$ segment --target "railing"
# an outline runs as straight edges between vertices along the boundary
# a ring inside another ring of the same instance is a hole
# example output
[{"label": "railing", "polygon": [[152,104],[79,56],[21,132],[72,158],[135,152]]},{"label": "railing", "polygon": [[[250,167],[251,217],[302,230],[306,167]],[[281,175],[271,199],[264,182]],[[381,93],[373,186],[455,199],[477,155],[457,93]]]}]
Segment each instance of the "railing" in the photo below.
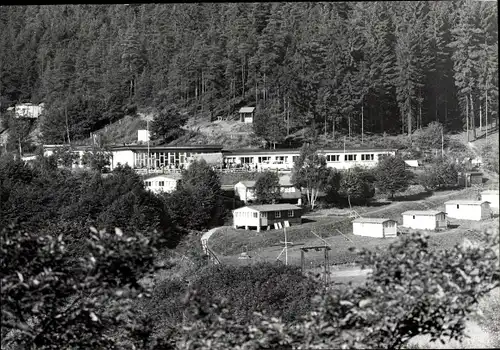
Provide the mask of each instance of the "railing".
[{"label": "railing", "polygon": [[209,258],[209,261],[213,263],[215,265],[220,265],[221,263],[217,256],[216,255],[208,246],[205,246],[204,248]]}]

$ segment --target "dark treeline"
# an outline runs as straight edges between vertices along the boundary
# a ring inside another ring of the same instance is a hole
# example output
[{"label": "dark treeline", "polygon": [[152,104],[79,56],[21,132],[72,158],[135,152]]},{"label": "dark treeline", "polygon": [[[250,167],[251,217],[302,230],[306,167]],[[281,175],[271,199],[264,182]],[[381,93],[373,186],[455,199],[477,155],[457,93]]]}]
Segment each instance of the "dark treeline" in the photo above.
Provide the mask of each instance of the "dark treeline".
[{"label": "dark treeline", "polygon": [[204,117],[233,114],[241,105],[257,106],[257,114],[286,121],[288,134],[304,127],[312,127],[323,133],[396,132],[410,133],[432,121],[439,121],[451,129],[473,128],[488,115],[489,122],[497,117],[498,101],[498,31],[496,2],[472,1],[428,2],[260,3],[143,4],[113,5],[10,6],[0,8],[0,94],[2,110],[18,101],[46,102],[47,111],[40,128],[45,142],[60,142],[88,137],[89,133],[139,108],[173,106],[194,116]]}]

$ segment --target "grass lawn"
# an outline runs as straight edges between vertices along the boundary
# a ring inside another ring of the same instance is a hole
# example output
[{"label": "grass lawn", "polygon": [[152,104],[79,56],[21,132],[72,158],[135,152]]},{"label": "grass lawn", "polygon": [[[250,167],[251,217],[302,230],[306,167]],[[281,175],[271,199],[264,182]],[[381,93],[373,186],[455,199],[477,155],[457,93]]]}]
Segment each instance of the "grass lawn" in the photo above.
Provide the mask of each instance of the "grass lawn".
[{"label": "grass lawn", "polygon": [[[349,210],[343,209],[339,210],[334,208],[311,213],[304,217],[301,225],[293,226],[287,229],[287,240],[297,243],[304,243],[308,245],[321,244],[321,240],[315,236],[312,232],[326,239],[334,247],[334,253],[330,254],[332,263],[340,263],[352,262],[352,253],[342,250],[345,245],[369,248],[390,243],[390,239],[383,239],[357,236],[352,235],[352,218],[346,215]],[[267,260],[270,256],[277,256],[282,249],[279,245],[284,239],[283,230],[264,230],[258,233],[254,230],[235,229],[229,226],[225,226],[217,231],[211,238],[209,244],[212,250],[221,256],[237,255],[245,251],[252,252],[256,258],[260,256]],[[355,207],[358,213],[366,217],[378,217],[395,219],[400,225],[402,221],[401,213],[407,210],[441,209],[445,201],[458,198],[474,198],[476,192],[470,188],[457,191],[448,191],[438,192],[430,197],[417,201],[403,201],[389,202],[381,206]],[[301,255],[298,246],[288,250],[292,257],[296,254]],[[344,236],[340,234],[337,229],[355,243],[353,244]]]}]

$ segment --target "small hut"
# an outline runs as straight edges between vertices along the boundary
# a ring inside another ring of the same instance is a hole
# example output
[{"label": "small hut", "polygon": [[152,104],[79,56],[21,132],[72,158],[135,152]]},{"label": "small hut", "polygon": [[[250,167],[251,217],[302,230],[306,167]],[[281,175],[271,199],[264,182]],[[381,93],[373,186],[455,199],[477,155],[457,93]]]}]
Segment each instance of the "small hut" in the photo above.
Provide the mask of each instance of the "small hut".
[{"label": "small hut", "polygon": [[383,238],[397,237],[397,223],[395,220],[382,218],[360,218],[353,220],[353,234],[355,235],[372,237]]},{"label": "small hut", "polygon": [[431,210],[427,210],[425,211],[407,211],[402,213],[403,219],[403,227],[415,229],[430,230],[436,230],[443,229],[447,228],[446,213],[441,211]]},{"label": "small hut", "polygon": [[255,114],[255,107],[243,107],[239,109],[240,118],[240,122],[249,123],[253,123]]},{"label": "small hut", "polygon": [[487,219],[491,217],[491,211],[490,206],[488,201],[462,200],[452,200],[444,203],[445,205],[445,211],[449,218],[453,218],[463,220],[473,220],[478,221]]}]

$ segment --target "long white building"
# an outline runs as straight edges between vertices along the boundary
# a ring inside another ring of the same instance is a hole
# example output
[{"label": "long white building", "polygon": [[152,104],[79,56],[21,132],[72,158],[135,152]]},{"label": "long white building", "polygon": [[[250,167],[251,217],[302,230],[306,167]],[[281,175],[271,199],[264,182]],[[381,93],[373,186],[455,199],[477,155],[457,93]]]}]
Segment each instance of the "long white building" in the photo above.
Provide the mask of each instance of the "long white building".
[{"label": "long white building", "polygon": [[[118,164],[127,165],[137,170],[158,170],[186,168],[194,159],[204,159],[209,163],[221,168],[246,167],[252,170],[291,170],[300,155],[300,149],[277,149],[273,150],[255,149],[225,150],[219,145],[190,145],[168,146],[126,145],[111,147],[112,157],[110,161],[110,168],[114,169]],[[341,170],[351,168],[355,166],[374,167],[382,156],[397,154],[395,149],[355,148],[357,149],[321,149],[317,151],[326,158],[327,166]],[[63,145],[46,145],[45,154],[50,155],[54,149]],[[78,147],[74,150],[82,155],[82,147]]]}]

